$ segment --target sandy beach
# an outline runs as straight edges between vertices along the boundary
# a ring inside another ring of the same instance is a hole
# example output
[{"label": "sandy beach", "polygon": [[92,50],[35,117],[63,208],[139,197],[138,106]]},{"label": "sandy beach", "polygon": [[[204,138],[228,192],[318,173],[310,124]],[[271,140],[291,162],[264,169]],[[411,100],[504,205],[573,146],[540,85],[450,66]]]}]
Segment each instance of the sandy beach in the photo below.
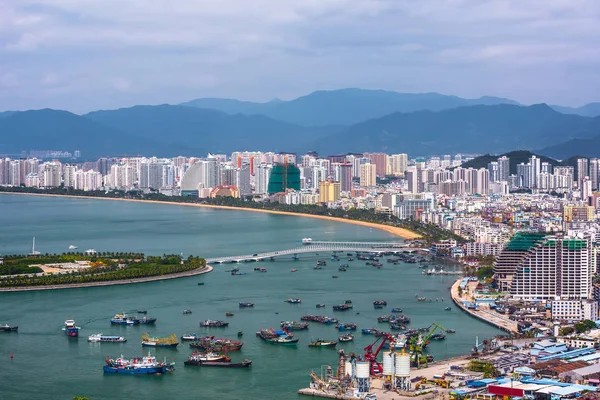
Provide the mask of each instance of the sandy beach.
[{"label": "sandy beach", "polygon": [[407,229],[380,224],[326,216],[270,210],[225,206],[190,203],[183,203],[163,201],[146,200],[115,198],[86,196],[66,195],[35,193],[0,192],[0,194],[15,195],[43,196],[48,197],[61,197],[87,199],[120,201],[172,205],[181,206],[196,207],[242,211],[246,211],[266,213],[284,215],[298,217],[304,217],[345,223],[363,226],[382,230],[405,239],[415,239],[421,236]]}]

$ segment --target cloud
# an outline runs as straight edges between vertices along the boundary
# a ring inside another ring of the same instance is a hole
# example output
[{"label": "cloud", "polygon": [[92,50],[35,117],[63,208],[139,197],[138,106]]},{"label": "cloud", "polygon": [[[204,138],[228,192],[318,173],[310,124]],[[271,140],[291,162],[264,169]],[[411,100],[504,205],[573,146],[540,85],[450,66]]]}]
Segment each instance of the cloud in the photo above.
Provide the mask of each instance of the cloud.
[{"label": "cloud", "polygon": [[[595,100],[600,79],[595,71],[600,65],[599,45],[600,3],[595,0],[430,0],[235,0],[155,1],[139,0],[0,0],[0,82],[12,82],[12,95],[0,90],[0,109],[12,109],[16,98],[27,107],[57,107],[80,111],[145,103],[177,102],[203,96],[235,97],[253,100],[268,100],[274,97],[291,98],[315,90],[348,87],[381,88],[402,91],[436,91],[465,96],[500,95],[526,102],[577,104]],[[61,83],[60,93],[52,88]]]}]

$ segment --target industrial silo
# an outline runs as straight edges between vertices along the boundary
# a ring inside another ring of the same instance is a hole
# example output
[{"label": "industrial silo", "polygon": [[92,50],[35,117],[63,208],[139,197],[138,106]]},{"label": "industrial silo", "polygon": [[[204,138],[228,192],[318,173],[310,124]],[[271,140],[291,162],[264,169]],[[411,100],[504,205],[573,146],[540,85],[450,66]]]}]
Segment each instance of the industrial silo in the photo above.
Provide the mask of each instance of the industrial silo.
[{"label": "industrial silo", "polygon": [[358,391],[360,393],[366,393],[370,391],[370,363],[368,362],[360,361],[356,363],[356,376]]},{"label": "industrial silo", "polygon": [[403,352],[399,352],[395,354],[395,385],[398,390],[406,391],[410,391],[410,354]]}]

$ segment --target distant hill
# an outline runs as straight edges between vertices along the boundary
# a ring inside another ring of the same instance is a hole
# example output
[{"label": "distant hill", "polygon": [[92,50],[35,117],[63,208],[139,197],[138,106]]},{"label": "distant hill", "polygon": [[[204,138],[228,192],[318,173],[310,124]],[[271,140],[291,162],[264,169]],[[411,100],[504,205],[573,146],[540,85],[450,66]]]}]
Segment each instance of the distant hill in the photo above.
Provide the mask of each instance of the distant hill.
[{"label": "distant hill", "polygon": [[227,99],[201,98],[181,104],[186,106],[215,109],[230,114],[243,114],[247,115],[260,114],[275,119],[299,125],[308,126],[350,125],[397,112],[409,113],[422,110],[438,111],[462,106],[479,105],[519,104],[512,100],[487,96],[476,99],[467,99],[435,93],[412,94],[381,90],[346,89],[327,91],[317,91],[290,101],[275,100],[267,103],[256,103]]},{"label": "distant hill", "polygon": [[185,144],[203,153],[212,152],[230,152],[235,150],[290,151],[306,150],[308,145],[324,135],[336,132],[337,128],[307,128],[271,119],[261,115],[231,115],[215,110],[169,105],[158,106],[139,106],[107,111],[98,111],[87,114],[84,117],[111,128],[120,130],[130,135],[162,143],[173,144]]},{"label": "distant hill", "polygon": [[2,111],[4,112],[0,112],[0,118],[7,117],[14,114],[16,112],[14,111]]},{"label": "distant hill", "polygon": [[510,174],[517,174],[517,165],[521,163],[528,164],[530,157],[534,155],[540,158],[541,162],[548,162],[554,166],[561,165],[563,164],[558,161],[548,157],[532,153],[532,152],[524,150],[519,150],[497,155],[492,155],[488,154],[480,156],[462,164],[461,167],[466,168],[487,168],[489,163],[493,161],[497,161],[498,158],[505,156],[510,158],[509,163],[510,167],[509,168]]},{"label": "distant hill", "polygon": [[[590,138],[583,138],[571,139],[561,143],[546,147],[538,151],[543,154],[560,159],[566,159],[575,155],[583,157],[597,158],[600,157],[600,132],[597,136]],[[600,117],[593,119],[598,123],[600,123]]]},{"label": "distant hill", "polygon": [[172,149],[149,140],[143,141],[115,129],[104,126],[84,117],[76,115],[66,111],[45,109],[17,112],[0,119],[0,154],[17,154],[24,150],[37,149],[60,150],[81,150],[84,157],[92,156],[113,155],[121,153],[136,154],[140,153],[153,154],[163,154]]},{"label": "distant hill", "polygon": [[552,105],[551,107],[557,111],[562,113],[569,114],[575,114],[584,116],[593,117],[600,116],[600,103],[595,102],[593,103],[589,103],[583,106],[575,108],[562,106]]},{"label": "distant hill", "polygon": [[569,138],[590,138],[600,133],[600,123],[592,118],[558,113],[545,104],[535,105],[527,107],[504,104],[503,105],[463,107],[435,112],[429,111],[421,111],[407,114],[403,113],[395,113],[376,119],[357,124],[316,143],[313,147],[322,152],[381,151],[390,153],[404,152],[414,155],[503,152],[517,148],[526,149],[540,148],[542,144],[558,144]]}]

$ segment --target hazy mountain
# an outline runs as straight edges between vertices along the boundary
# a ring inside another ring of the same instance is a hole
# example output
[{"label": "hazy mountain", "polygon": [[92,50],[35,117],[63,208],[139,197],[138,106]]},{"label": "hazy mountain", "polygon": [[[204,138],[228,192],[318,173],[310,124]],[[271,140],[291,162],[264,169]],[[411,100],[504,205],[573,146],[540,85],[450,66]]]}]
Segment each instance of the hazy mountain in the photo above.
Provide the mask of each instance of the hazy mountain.
[{"label": "hazy mountain", "polygon": [[593,117],[600,116],[600,103],[589,103],[583,106],[575,108],[562,106],[552,105],[551,107],[557,111],[562,113],[569,114],[575,114],[585,116]]},{"label": "hazy mountain", "polygon": [[99,124],[87,118],[64,111],[48,109],[14,112],[10,115],[0,119],[0,154],[17,154],[24,150],[61,150],[68,151],[81,150],[85,157],[91,156],[112,155],[123,153],[136,154],[140,153],[159,154],[165,147],[150,140],[143,141],[119,131]]},{"label": "hazy mountain", "polygon": [[467,99],[435,93],[412,94],[380,90],[347,89],[328,91],[317,91],[290,101],[275,100],[267,103],[257,103],[226,99],[203,98],[190,101],[181,105],[214,109],[231,114],[239,113],[248,115],[259,114],[275,119],[295,124],[307,126],[350,125],[365,121],[369,119],[378,118],[396,112],[408,113],[421,110],[429,110],[436,111],[463,106],[476,105],[518,104],[512,100],[487,96],[476,99]]},{"label": "hazy mountain", "polygon": [[600,127],[600,116],[592,119],[590,125],[596,126],[596,136],[585,138],[575,138],[553,145],[544,148],[538,151],[542,154],[559,159],[564,159],[575,156],[590,157],[600,157]]},{"label": "hazy mountain", "polygon": [[421,111],[407,114],[403,113],[396,113],[357,124],[337,134],[331,135],[313,146],[320,151],[329,152],[367,151],[404,152],[414,155],[501,152],[517,148],[526,149],[533,149],[560,143],[570,138],[590,138],[600,133],[600,124],[593,118],[558,113],[545,104],[526,107],[511,105],[477,106],[463,107],[435,112],[429,111]]},{"label": "hazy mountain", "polygon": [[554,166],[561,165],[559,161],[545,156],[536,154],[532,152],[524,150],[519,150],[517,151],[512,151],[504,154],[494,155],[487,154],[477,157],[462,164],[461,167],[466,168],[472,167],[473,168],[487,168],[489,163],[493,161],[497,161],[497,159],[503,156],[509,157],[509,168],[510,174],[517,174],[517,165],[521,163],[528,163],[530,158],[534,155],[541,159],[541,162],[548,162]]},{"label": "hazy mountain", "polygon": [[337,128],[307,128],[271,119],[261,115],[230,115],[216,110],[170,105],[160,105],[158,106],[138,106],[108,111],[97,111],[84,115],[89,119],[109,127],[120,130],[133,136],[169,144],[185,144],[204,153],[209,152],[229,152],[242,149],[270,151],[290,151],[303,150],[305,145],[312,143],[320,137],[337,131]]},{"label": "hazy mountain", "polygon": [[14,114],[16,112],[14,111],[2,111],[4,112],[0,112],[0,118],[7,117]]}]

